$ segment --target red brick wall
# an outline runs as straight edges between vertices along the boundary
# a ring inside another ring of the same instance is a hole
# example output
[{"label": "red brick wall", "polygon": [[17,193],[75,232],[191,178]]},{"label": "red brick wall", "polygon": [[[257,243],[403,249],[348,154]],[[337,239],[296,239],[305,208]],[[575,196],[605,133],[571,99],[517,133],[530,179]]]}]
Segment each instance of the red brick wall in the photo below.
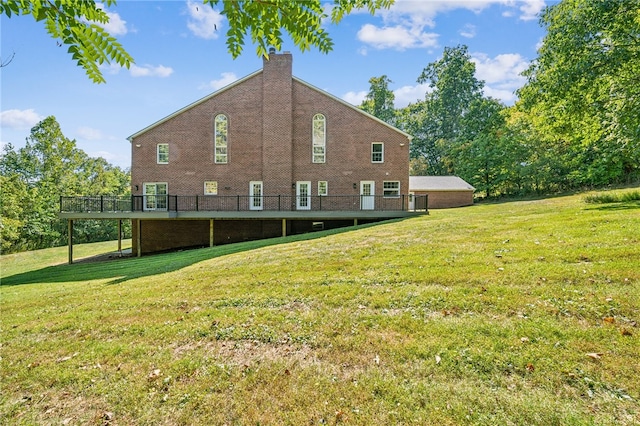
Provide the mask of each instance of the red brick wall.
[{"label": "red brick wall", "polygon": [[428,209],[432,209],[447,208],[467,206],[473,204],[473,191],[415,191],[415,195],[428,195]]},{"label": "red brick wall", "polygon": [[[312,181],[312,194],[317,196],[317,180],[327,180],[329,195],[344,195],[359,194],[361,180],[375,180],[375,195],[382,195],[383,181],[400,181],[400,194],[408,194],[409,168],[409,142],[407,137],[338,101],[295,80],[293,93],[294,99],[294,162],[293,181]],[[326,117],[326,162],[322,164],[313,164],[312,159],[312,118],[318,112]],[[371,163],[371,142],[384,142],[384,163]],[[356,189],[352,188],[355,182]]]},{"label": "red brick wall", "polygon": [[[210,220],[170,220],[154,219],[152,220],[142,220],[141,225],[142,247],[141,253],[145,254],[181,248],[198,247],[207,247],[210,243]],[[214,220],[214,244],[219,245],[282,236],[282,220]],[[137,252],[137,224],[133,220],[133,246],[132,251],[135,256]]]},{"label": "red brick wall", "polygon": [[[142,195],[144,182],[168,182],[168,192],[173,195],[189,195],[204,194],[204,181],[218,181],[218,195],[248,195],[250,181],[264,181],[264,195],[292,194],[295,181],[312,181],[312,194],[317,195],[317,180],[327,180],[330,195],[347,195],[359,193],[359,181],[374,180],[376,195],[382,194],[383,180],[400,181],[400,193],[408,194],[409,143],[405,136],[330,97],[291,78],[291,54],[271,55],[271,60],[264,63],[264,71],[168,119],[132,140],[132,194]],[[317,112],[325,115],[327,132],[326,164],[312,164],[312,118]],[[228,164],[214,164],[213,121],[216,114],[225,114],[228,118]],[[371,164],[371,142],[384,142],[384,164]],[[156,164],[156,146],[160,143],[169,143],[169,164]]]},{"label": "red brick wall", "polygon": [[[241,84],[219,94],[175,116],[133,139],[132,144],[132,193],[142,195],[144,182],[167,182],[169,193],[175,195],[204,195],[204,181],[218,181],[218,195],[248,195],[249,181],[262,180],[262,137],[261,100],[262,74],[257,74]],[[213,120],[217,114],[225,114],[228,119],[228,164],[215,164],[213,138],[214,129]],[[156,147],[157,143],[169,143],[169,164],[156,164]]]},{"label": "red brick wall", "polygon": [[[320,91],[292,78],[292,56],[286,53],[272,55],[263,63],[264,68],[235,85],[164,119],[132,140],[132,195],[142,195],[144,182],[167,182],[170,195],[204,195],[204,181],[218,181],[218,195],[248,195],[250,181],[263,181],[263,195],[295,195],[295,181],[311,181],[311,195],[317,195],[318,181],[328,181],[328,195],[359,195],[361,180],[375,181],[375,195],[383,195],[383,181],[400,181],[400,194],[407,194],[409,189],[409,142],[406,136]],[[204,245],[209,245],[209,221],[164,221],[143,221],[142,234],[144,252],[164,250],[169,248]],[[216,221],[215,243],[281,235],[281,221]],[[326,163],[312,164],[312,119],[317,112],[326,116]],[[216,164],[214,160],[214,117],[224,113],[228,120],[228,164]],[[371,142],[384,142],[384,163],[371,163]],[[161,143],[169,143],[169,164],[156,164],[156,146]],[[225,222],[219,230],[217,224]]]}]

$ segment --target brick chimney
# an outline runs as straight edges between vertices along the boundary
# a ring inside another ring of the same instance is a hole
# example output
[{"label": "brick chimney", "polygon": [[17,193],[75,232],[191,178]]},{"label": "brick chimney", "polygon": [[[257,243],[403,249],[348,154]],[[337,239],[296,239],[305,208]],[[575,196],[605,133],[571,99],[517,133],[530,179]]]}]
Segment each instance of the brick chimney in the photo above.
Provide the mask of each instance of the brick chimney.
[{"label": "brick chimney", "polygon": [[293,164],[293,141],[292,56],[290,52],[276,53],[274,48],[269,51],[269,58],[263,57],[262,117],[263,133],[263,178],[265,195],[286,195],[292,193]]}]

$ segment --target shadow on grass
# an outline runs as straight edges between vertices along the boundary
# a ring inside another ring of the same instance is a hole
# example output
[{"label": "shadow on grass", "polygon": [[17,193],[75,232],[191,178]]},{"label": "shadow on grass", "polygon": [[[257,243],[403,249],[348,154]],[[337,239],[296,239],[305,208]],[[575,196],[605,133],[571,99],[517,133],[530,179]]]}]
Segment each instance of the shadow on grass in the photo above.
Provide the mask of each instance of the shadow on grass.
[{"label": "shadow on grass", "polygon": [[134,257],[119,258],[102,261],[86,261],[80,260],[76,263],[56,265],[8,276],[2,278],[1,286],[12,286],[26,284],[76,282],[110,279],[109,284],[119,284],[136,278],[161,274],[178,270],[190,265],[206,260],[231,254],[282,244],[301,241],[307,241],[387,223],[397,222],[404,219],[394,219],[386,221],[311,233],[230,244],[207,248],[186,250],[145,256],[140,258]]},{"label": "shadow on grass", "polygon": [[625,210],[633,210],[640,209],[640,201],[630,201],[628,202],[615,202],[602,204],[598,206],[592,205],[593,206],[586,209],[587,210],[612,211]]}]

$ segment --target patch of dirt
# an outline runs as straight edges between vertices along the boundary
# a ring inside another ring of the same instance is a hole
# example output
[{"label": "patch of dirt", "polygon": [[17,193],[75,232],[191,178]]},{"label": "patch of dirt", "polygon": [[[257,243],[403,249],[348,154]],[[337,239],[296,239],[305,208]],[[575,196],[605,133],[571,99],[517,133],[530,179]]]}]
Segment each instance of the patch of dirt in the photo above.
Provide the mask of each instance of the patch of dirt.
[{"label": "patch of dirt", "polygon": [[319,365],[320,361],[317,357],[316,353],[308,346],[304,345],[299,346],[288,344],[272,344],[250,341],[245,341],[219,340],[221,341],[201,342],[191,343],[176,347],[173,352],[175,357],[179,357],[186,352],[201,349],[210,352],[224,360],[225,363],[240,366],[250,366],[266,362],[282,361],[291,362],[302,366]]}]

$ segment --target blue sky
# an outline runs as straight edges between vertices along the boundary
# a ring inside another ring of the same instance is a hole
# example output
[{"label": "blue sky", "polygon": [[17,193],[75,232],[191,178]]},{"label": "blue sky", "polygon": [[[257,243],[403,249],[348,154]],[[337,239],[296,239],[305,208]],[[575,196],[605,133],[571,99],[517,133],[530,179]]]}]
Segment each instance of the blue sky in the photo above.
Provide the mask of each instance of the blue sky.
[{"label": "blue sky", "polygon": [[[78,147],[94,157],[101,156],[113,164],[122,167],[130,167],[130,146],[127,137],[183,107],[261,68],[263,60],[256,55],[254,46],[247,44],[241,57],[234,61],[227,52],[225,43],[226,21],[216,10],[202,4],[200,0],[170,1],[119,0],[117,6],[109,8],[110,22],[106,27],[133,57],[136,64],[128,70],[108,65],[102,68],[107,84],[94,84],[46,32],[41,22],[36,22],[29,16],[0,17],[2,61],[15,54],[11,63],[0,69],[0,85],[1,143],[23,147],[32,126],[49,115],[55,116],[65,136],[76,140]],[[485,82],[485,94],[499,99],[510,106],[515,100],[514,91],[525,83],[520,74],[535,57],[544,33],[536,17],[545,5],[545,0],[475,0],[409,1],[397,0],[394,6],[373,16],[367,13],[353,13],[336,26],[327,23],[327,29],[335,44],[333,52],[324,55],[316,50],[301,52],[288,40],[282,49],[293,53],[293,72],[296,77],[358,106],[368,90],[370,78],[386,75],[391,79],[397,108],[424,97],[427,89],[416,82],[424,67],[441,57],[444,47],[466,44],[475,63],[477,77]]]}]

